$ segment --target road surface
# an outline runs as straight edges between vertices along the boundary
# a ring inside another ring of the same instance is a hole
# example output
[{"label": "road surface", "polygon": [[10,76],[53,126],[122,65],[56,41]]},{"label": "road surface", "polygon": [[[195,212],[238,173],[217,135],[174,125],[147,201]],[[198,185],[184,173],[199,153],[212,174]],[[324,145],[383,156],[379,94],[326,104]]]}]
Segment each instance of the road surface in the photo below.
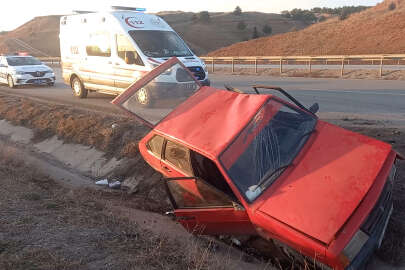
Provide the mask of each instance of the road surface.
[{"label": "road surface", "polygon": [[[282,87],[304,104],[304,105],[309,106],[316,102],[320,104],[320,115],[324,118],[344,117],[348,115],[359,118],[389,121],[405,125],[405,81],[369,80],[354,80],[307,78],[282,78],[266,76],[247,76],[211,74],[212,86],[223,89],[224,84],[228,84],[234,87],[245,90],[250,89],[250,85],[257,84],[273,85]],[[62,82],[60,76],[57,76],[57,80],[54,87],[23,87],[15,89],[10,89],[6,86],[0,86],[0,92],[7,92],[26,96],[35,97],[39,99],[105,111],[112,113],[121,113],[121,111],[109,102],[113,99],[113,96],[91,93],[87,99],[79,99],[72,96],[71,89]],[[55,69],[57,75],[60,74],[60,69]]]}]

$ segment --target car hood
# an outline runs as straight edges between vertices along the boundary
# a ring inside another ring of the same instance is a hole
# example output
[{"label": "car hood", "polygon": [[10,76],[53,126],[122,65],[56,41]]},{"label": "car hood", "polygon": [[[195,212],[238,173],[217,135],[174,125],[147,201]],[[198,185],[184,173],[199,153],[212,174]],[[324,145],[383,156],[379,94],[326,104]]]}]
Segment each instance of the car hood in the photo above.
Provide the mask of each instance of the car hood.
[{"label": "car hood", "polygon": [[308,141],[311,145],[305,148],[289,172],[265,192],[261,201],[265,201],[258,208],[258,210],[298,231],[327,244],[331,242],[335,236],[356,209],[371,187],[392,149],[389,144],[319,121],[316,127],[316,131]]},{"label": "car hood", "polygon": [[51,70],[50,68],[45,65],[30,65],[26,66],[14,66],[13,69],[17,71],[31,72],[40,71],[46,71]]}]

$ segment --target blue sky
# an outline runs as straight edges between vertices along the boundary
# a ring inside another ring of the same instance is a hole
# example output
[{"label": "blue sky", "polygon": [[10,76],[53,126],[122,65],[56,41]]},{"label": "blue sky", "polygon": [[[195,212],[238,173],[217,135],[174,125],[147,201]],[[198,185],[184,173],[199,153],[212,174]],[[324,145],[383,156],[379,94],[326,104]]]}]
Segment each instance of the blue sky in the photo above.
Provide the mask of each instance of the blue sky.
[{"label": "blue sky", "polygon": [[[35,0],[7,0],[7,4],[1,6],[0,27],[0,31],[5,30],[11,30],[15,28],[36,16],[56,14],[67,14],[74,10],[101,10],[113,5],[139,6],[147,8],[148,12],[154,12],[170,10],[192,11],[196,12],[204,10],[213,11],[231,11],[238,5],[245,11],[255,11],[279,13],[283,10],[289,10],[294,8],[309,9],[315,7],[336,7],[348,5],[374,5],[383,1],[381,0],[281,0],[206,0],[202,1],[178,0],[174,1],[162,0],[137,1],[131,0],[99,0],[95,1],[77,0]],[[196,3],[202,3],[197,6]]]}]

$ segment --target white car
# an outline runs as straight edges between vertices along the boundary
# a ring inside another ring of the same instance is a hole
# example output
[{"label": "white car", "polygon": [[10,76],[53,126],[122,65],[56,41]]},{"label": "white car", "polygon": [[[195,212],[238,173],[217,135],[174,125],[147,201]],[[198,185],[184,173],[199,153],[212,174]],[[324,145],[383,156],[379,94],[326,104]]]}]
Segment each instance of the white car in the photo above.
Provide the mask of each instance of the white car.
[{"label": "white car", "polygon": [[52,86],[55,82],[55,76],[54,72],[51,68],[47,66],[37,59],[31,56],[0,56],[0,83],[6,83],[11,88],[20,85],[47,85]]}]

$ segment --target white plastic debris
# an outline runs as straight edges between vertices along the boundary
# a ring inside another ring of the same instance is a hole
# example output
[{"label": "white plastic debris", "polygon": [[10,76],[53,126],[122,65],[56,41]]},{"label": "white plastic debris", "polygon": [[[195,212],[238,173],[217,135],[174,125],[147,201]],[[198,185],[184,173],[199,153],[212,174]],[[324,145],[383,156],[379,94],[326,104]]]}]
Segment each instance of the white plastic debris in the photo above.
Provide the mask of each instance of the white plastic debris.
[{"label": "white plastic debris", "polygon": [[235,244],[237,246],[241,246],[241,242],[237,239],[236,238],[232,238],[231,240],[233,244]]},{"label": "white plastic debris", "polygon": [[113,182],[108,184],[111,189],[120,189],[121,185],[121,182],[119,181],[115,181]]},{"label": "white plastic debris", "polygon": [[95,184],[98,185],[105,186],[109,185],[109,183],[107,179],[103,179],[103,180],[96,181]]}]

